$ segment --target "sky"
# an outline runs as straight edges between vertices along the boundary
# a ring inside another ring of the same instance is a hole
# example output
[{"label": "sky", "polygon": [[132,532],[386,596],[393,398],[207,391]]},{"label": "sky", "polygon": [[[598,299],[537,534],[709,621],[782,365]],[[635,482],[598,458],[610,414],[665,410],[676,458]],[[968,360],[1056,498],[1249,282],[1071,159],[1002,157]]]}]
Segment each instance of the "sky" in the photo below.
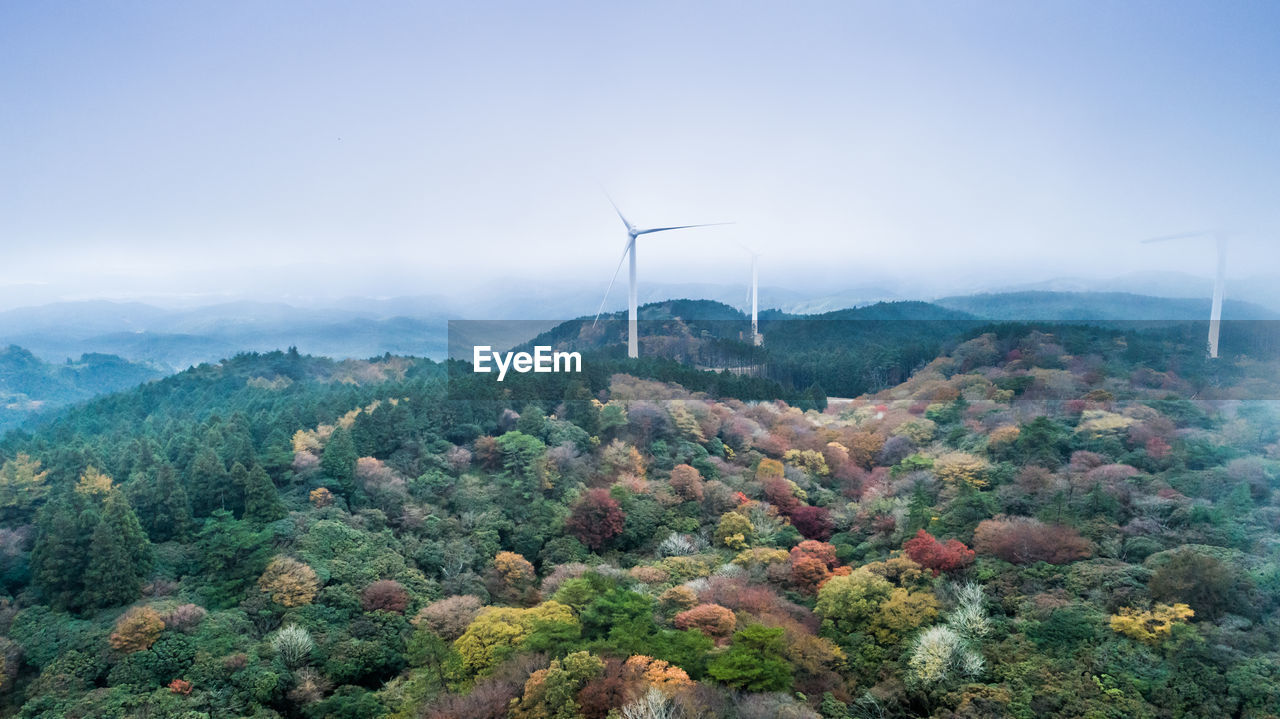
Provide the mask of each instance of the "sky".
[{"label": "sky", "polygon": [[83,297],[374,296],[500,292],[522,286],[604,286],[619,261],[625,237],[602,186],[639,226],[731,221],[733,225],[643,237],[638,252],[642,282],[738,282],[748,270],[747,246],[763,253],[761,283],[834,288],[887,281],[930,289],[1145,271],[1212,273],[1212,247],[1202,240],[1142,246],[1141,238],[1208,227],[1242,232],[1232,247],[1232,276],[1280,272],[1280,4],[1268,1],[818,2],[132,2],[0,3],[0,305]]}]

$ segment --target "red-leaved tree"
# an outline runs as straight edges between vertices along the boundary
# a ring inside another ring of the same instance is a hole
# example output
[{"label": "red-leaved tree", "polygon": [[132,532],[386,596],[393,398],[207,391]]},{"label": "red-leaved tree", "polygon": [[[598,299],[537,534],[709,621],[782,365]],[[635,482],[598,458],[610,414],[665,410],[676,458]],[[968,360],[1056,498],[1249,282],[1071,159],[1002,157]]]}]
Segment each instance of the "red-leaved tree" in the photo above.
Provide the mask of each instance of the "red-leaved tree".
[{"label": "red-leaved tree", "polygon": [[807,539],[823,541],[831,537],[834,532],[834,526],[831,520],[829,511],[825,508],[804,505],[794,508],[790,513],[790,518],[793,525]]},{"label": "red-leaved tree", "polygon": [[968,566],[974,561],[975,551],[956,539],[950,539],[945,542],[941,542],[925,530],[921,528],[915,536],[904,544],[904,549],[908,557],[920,565],[933,571],[935,577],[941,572],[951,572]]},{"label": "red-leaved tree", "polygon": [[566,528],[585,545],[596,552],[622,531],[625,517],[617,501],[610,496],[606,489],[593,489],[588,491],[574,507],[570,516],[566,522]]},{"label": "red-leaved tree", "polygon": [[736,618],[732,610],[719,605],[707,603],[699,605],[678,614],[674,618],[675,625],[680,629],[695,629],[710,637],[721,639],[726,638],[733,633],[736,626]]},{"label": "red-leaved tree", "polygon": [[1029,517],[999,517],[982,521],[975,530],[974,547],[977,552],[998,557],[1012,563],[1021,564],[1043,561],[1055,564],[1061,564],[1089,557],[1092,552],[1092,544],[1071,527],[1060,525],[1049,525]]},{"label": "red-leaved tree", "polygon": [[375,581],[366,587],[361,594],[361,603],[363,611],[370,612],[380,610],[400,614],[404,612],[408,605],[410,598],[406,589],[398,581],[388,579]]}]

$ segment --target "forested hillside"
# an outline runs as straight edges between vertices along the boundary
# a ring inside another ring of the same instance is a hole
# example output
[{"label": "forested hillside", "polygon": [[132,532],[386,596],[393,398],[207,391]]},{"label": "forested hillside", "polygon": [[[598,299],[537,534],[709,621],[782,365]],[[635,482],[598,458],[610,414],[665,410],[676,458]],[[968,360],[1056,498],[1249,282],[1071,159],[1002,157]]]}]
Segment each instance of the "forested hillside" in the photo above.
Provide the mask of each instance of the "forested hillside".
[{"label": "forested hillside", "polygon": [[659,362],[566,382],[554,400],[458,399],[449,395],[445,365],[400,357],[338,362],[291,353],[243,355],[73,408],[31,433],[11,433],[0,442],[0,706],[5,715],[28,717],[392,717],[434,719],[1008,717],[1280,717],[1280,417],[1275,359],[1255,355],[1205,364],[1198,342],[1177,332],[1147,335],[1089,328],[1008,325],[940,342],[941,353],[882,391],[818,410],[732,397],[743,385],[711,375],[700,394],[661,380],[683,371]]},{"label": "forested hillside", "polygon": [[24,348],[12,345],[0,351],[0,432],[20,424],[40,412],[90,398],[94,396],[133,387],[159,377],[164,373],[151,365],[129,362],[115,355],[83,354],[78,360],[55,364],[43,361]]}]

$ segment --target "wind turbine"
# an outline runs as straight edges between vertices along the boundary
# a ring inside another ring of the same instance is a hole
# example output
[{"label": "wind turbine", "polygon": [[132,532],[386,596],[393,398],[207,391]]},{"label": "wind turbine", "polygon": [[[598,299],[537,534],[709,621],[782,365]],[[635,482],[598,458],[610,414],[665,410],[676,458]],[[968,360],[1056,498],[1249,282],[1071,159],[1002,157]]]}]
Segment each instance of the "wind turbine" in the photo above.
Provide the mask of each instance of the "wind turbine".
[{"label": "wind turbine", "polygon": [[761,346],[763,338],[758,331],[758,260],[761,254],[746,246],[740,244],[751,256],[751,283],[748,295],[751,308],[751,329],[752,345]]},{"label": "wind turbine", "polygon": [[1143,241],[1145,244],[1156,243],[1174,240],[1207,237],[1215,240],[1217,252],[1217,269],[1213,293],[1207,345],[1209,358],[1218,358],[1222,303],[1224,298],[1228,235],[1220,231],[1208,230],[1195,231],[1151,238]]},{"label": "wind turbine", "polygon": [[628,237],[620,260],[593,322],[594,327],[604,307],[606,301],[620,271],[623,261],[630,257],[628,316],[628,358],[638,358],[638,311],[636,241],[639,236],[653,233],[683,229],[730,224],[725,222],[650,228],[638,228],[625,218],[610,196],[610,202],[626,228]]}]

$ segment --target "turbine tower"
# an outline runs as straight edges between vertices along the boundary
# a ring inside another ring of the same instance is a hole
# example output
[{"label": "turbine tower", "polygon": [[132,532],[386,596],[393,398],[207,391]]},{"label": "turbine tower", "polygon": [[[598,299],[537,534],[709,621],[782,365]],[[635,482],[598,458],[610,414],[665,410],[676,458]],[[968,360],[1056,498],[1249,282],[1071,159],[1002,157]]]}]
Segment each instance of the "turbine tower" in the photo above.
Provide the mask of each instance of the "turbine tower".
[{"label": "turbine tower", "polygon": [[748,295],[748,299],[751,307],[751,330],[752,344],[760,347],[763,339],[758,330],[758,260],[761,255],[745,245],[741,245],[751,256],[751,283]]},{"label": "turbine tower", "polygon": [[1227,254],[1227,234],[1220,231],[1202,230],[1146,239],[1143,243],[1156,243],[1174,240],[1207,237],[1215,240],[1217,253],[1217,267],[1212,299],[1207,345],[1209,358],[1218,358],[1222,303],[1224,298]]},{"label": "turbine tower", "polygon": [[614,202],[608,199],[626,228],[628,237],[620,260],[593,322],[593,327],[598,320],[624,261],[629,257],[628,340],[628,358],[638,358],[638,304],[637,281],[636,241],[639,236],[660,232],[691,228],[730,224],[725,222],[650,228],[639,228],[628,221]]}]

